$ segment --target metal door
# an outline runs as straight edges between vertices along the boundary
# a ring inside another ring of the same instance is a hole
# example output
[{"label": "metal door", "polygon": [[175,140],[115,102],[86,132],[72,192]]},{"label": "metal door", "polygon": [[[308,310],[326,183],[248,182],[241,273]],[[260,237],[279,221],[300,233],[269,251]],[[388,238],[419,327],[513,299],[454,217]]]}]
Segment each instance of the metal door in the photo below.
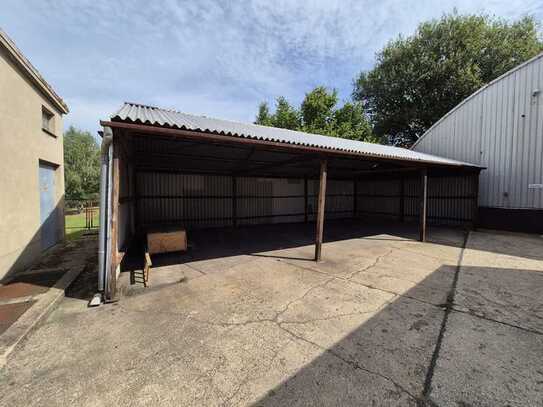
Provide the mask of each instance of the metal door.
[{"label": "metal door", "polygon": [[57,212],[55,208],[55,174],[56,168],[50,165],[44,163],[40,163],[39,168],[40,209],[41,231],[41,243],[42,249],[46,249],[57,243],[58,237],[58,219]]}]

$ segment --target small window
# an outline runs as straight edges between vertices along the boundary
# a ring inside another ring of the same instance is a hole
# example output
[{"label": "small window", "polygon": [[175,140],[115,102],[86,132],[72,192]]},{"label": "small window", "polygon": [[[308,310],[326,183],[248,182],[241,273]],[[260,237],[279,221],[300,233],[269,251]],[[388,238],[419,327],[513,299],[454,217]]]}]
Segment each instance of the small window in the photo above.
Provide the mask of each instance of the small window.
[{"label": "small window", "polygon": [[55,136],[54,131],[54,114],[48,110],[48,109],[42,106],[42,129],[49,134]]}]

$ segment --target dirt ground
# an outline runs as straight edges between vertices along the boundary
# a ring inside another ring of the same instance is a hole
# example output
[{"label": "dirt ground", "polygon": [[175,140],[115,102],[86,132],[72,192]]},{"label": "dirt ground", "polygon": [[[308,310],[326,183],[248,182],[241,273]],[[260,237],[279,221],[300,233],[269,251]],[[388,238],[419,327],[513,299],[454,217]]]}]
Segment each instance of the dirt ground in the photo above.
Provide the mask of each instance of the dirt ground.
[{"label": "dirt ground", "polygon": [[543,406],[543,302],[543,241],[542,237],[473,231],[466,240],[463,230],[430,228],[428,243],[416,242],[416,226],[337,223],[328,225],[322,263],[313,263],[312,226],[275,226],[189,235],[190,253],[159,257],[151,273],[151,287],[145,290],[131,285],[120,302],[87,309],[86,299],[93,276],[87,272],[60,306],[12,353],[0,374],[0,406],[72,405],[91,406],[129,405],[208,406],[252,405],[257,406],[364,406],[368,405],[493,406]]}]

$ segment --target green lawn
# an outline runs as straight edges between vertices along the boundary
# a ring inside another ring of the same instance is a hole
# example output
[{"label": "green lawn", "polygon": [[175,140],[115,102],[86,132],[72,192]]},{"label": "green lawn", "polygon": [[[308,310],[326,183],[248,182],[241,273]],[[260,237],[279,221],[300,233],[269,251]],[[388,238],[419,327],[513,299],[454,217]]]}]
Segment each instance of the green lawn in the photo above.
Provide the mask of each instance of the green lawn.
[{"label": "green lawn", "polygon": [[[68,215],[65,216],[65,231],[67,240],[72,240],[76,239],[82,235],[86,230],[85,228],[86,224],[86,216],[84,211],[78,214]],[[99,223],[99,215],[98,210],[95,210],[93,214],[93,230],[97,230]]]}]

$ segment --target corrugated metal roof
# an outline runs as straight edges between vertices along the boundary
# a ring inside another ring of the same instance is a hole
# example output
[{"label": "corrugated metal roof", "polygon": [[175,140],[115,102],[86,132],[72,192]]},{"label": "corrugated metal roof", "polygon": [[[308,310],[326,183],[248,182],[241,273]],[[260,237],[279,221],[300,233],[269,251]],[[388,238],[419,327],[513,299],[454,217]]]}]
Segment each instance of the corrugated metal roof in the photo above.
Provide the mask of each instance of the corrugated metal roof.
[{"label": "corrugated metal roof", "polygon": [[449,159],[402,148],[313,134],[297,131],[259,125],[242,123],[193,115],[171,110],[150,106],[132,103],[125,103],[118,112],[112,115],[111,120],[152,125],[164,127],[195,131],[274,142],[348,152],[359,155],[382,158],[423,162],[442,165],[457,166],[480,167],[473,164]]}]

